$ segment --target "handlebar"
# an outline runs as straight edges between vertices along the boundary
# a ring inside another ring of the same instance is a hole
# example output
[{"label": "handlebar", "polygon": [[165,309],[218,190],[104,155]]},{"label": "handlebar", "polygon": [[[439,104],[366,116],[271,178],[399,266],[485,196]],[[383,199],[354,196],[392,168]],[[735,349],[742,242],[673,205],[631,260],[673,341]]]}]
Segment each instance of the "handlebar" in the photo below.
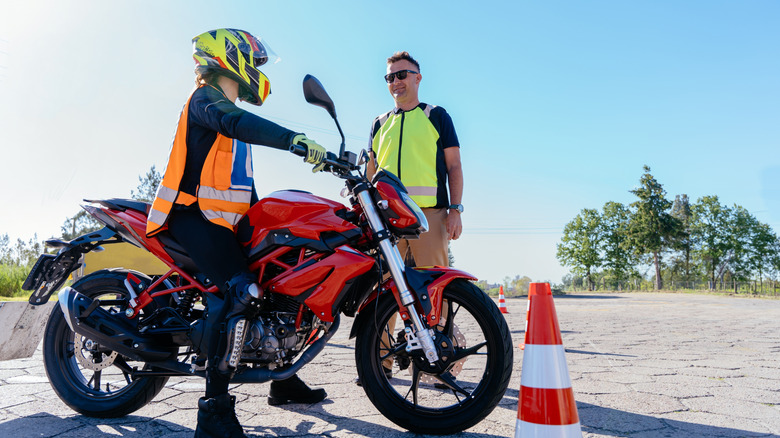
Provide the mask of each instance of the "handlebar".
[{"label": "handlebar", "polygon": [[[347,173],[358,168],[358,166],[346,160],[339,159],[333,152],[327,152],[326,157],[323,161],[325,164],[324,170],[334,171],[338,173]],[[298,144],[294,144],[289,146],[289,151],[294,154],[303,157],[305,157],[307,153],[307,147]]]},{"label": "handlebar", "polygon": [[307,148],[304,146],[296,144],[292,144],[289,148],[289,151],[294,154],[303,157],[307,156],[306,155]]}]

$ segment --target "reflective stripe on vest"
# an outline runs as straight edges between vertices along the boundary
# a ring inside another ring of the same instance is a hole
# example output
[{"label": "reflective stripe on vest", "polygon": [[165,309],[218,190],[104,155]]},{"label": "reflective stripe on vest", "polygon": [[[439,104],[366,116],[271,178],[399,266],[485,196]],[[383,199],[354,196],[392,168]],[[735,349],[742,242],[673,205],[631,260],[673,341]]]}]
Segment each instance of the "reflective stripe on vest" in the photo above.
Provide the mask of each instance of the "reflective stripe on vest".
[{"label": "reflective stripe on vest", "polygon": [[249,208],[252,194],[253,172],[251,151],[246,143],[218,134],[204,162],[196,197],[178,190],[184,173],[187,151],[187,121],[190,96],[181,115],[172,147],[169,161],[147,220],[147,236],[150,237],[159,232],[168,220],[173,204],[192,205],[196,200],[205,218],[215,224],[232,229]]},{"label": "reflective stripe on vest", "polygon": [[380,118],[380,127],[375,134],[371,145],[377,159],[378,167],[391,172],[398,176],[407,189],[413,200],[421,207],[434,207],[437,203],[438,183],[436,169],[439,134],[429,119],[430,113],[434,106],[427,104],[425,110],[418,107],[410,111],[397,114],[391,112]]}]

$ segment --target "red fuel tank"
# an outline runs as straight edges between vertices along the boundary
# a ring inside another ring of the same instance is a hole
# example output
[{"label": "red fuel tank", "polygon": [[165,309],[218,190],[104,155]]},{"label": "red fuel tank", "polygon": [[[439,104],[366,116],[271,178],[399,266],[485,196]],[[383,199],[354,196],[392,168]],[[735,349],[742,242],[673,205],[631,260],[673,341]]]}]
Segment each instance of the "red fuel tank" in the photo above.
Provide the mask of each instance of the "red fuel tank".
[{"label": "red fuel tank", "polygon": [[239,222],[236,227],[236,235],[250,257],[269,245],[268,238],[270,232],[286,234],[290,238],[294,237],[318,241],[323,233],[330,232],[351,234],[360,231],[357,226],[342,217],[349,209],[341,203],[317,196],[307,192],[290,190],[274,192],[253,205]]}]

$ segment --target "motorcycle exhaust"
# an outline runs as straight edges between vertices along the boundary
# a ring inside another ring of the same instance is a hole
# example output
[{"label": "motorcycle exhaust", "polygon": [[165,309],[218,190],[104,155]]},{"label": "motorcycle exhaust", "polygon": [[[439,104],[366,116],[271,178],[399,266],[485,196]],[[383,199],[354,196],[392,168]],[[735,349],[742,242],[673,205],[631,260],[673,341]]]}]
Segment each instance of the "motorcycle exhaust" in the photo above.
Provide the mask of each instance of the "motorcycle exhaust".
[{"label": "motorcycle exhaust", "polygon": [[58,300],[66,322],[72,331],[79,335],[87,337],[101,346],[114,351],[138,361],[161,361],[171,357],[172,351],[170,347],[165,347],[158,339],[140,334],[134,324],[121,313],[111,313],[100,306],[100,301],[89,298],[69,287],[65,287],[58,293]]}]

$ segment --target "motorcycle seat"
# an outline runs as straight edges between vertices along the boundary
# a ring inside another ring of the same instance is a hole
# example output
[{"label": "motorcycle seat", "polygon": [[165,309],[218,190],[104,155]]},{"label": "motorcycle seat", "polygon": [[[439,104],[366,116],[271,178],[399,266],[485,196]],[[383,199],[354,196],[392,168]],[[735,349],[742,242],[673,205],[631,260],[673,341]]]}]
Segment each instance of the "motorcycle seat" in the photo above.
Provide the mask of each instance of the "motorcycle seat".
[{"label": "motorcycle seat", "polygon": [[145,202],[136,200],[116,198],[110,198],[112,199],[100,200],[90,200],[84,199],[85,202],[100,204],[112,209],[122,211],[129,209],[141,212],[147,215],[151,207],[151,205]]},{"label": "motorcycle seat", "polygon": [[155,236],[163,246],[165,250],[178,266],[192,274],[198,272],[197,267],[186,251],[166,230],[159,233]]}]

